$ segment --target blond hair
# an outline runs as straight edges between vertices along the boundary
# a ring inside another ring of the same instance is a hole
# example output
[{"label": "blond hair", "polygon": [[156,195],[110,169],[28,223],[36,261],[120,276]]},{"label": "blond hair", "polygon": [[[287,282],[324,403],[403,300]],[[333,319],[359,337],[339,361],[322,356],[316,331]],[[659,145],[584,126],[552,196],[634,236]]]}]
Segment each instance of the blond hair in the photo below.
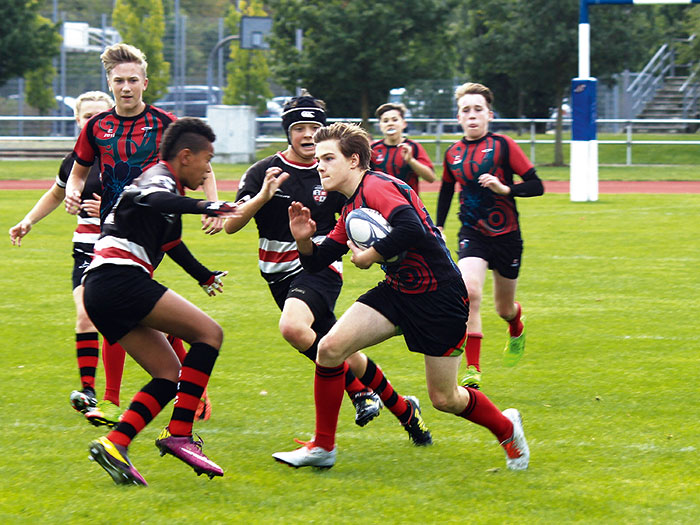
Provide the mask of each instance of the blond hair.
[{"label": "blond hair", "polygon": [[141,50],[131,45],[123,42],[107,47],[100,57],[108,77],[112,70],[118,65],[125,63],[135,63],[141,66],[143,70],[144,77],[147,77],[147,63],[146,58]]},{"label": "blond hair", "polygon": [[370,165],[371,154],[370,137],[366,130],[356,124],[343,122],[337,122],[331,125],[319,128],[314,134],[313,139],[315,144],[329,140],[335,140],[338,142],[339,150],[344,157],[349,158],[355,153],[359,156],[359,167],[363,169],[369,169]]},{"label": "blond hair", "polygon": [[494,98],[490,88],[478,83],[467,82],[457,87],[455,91],[455,98],[457,102],[463,96],[467,94],[473,94],[482,95],[486,101],[491,110]]},{"label": "blond hair", "polygon": [[110,109],[115,105],[114,101],[108,94],[101,91],[88,91],[78,96],[75,102],[74,114],[76,118],[80,116],[80,108],[84,102],[105,102]]}]

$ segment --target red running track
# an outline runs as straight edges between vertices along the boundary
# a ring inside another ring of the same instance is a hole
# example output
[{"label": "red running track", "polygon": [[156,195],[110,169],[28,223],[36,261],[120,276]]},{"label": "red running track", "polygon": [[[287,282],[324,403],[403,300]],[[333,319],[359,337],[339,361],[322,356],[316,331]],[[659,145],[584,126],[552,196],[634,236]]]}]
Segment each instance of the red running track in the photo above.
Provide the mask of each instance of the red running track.
[{"label": "red running track", "polygon": [[[599,181],[599,193],[606,194],[639,193],[658,194],[700,193],[700,180],[696,181]],[[0,181],[0,190],[45,190],[51,187],[54,181],[55,180],[8,180]],[[569,181],[544,181],[546,193],[569,193]],[[218,180],[217,185],[221,191],[236,191],[238,187],[238,181],[228,180]],[[428,183],[421,182],[421,191],[430,192],[439,190],[440,182]]]}]

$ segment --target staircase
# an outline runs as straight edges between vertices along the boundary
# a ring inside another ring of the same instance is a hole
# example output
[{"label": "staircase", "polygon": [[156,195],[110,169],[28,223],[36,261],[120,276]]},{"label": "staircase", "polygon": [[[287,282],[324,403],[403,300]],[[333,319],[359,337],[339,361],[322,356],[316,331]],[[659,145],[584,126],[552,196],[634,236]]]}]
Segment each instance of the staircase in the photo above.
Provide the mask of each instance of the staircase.
[{"label": "staircase", "polygon": [[[688,79],[688,76],[666,76],[663,82],[663,87],[657,89],[653,97],[636,118],[641,119],[672,119],[695,118],[696,111],[689,115],[684,110],[684,94],[681,89]],[[689,133],[688,124],[678,123],[637,123],[633,125],[634,132],[653,133]]]}]

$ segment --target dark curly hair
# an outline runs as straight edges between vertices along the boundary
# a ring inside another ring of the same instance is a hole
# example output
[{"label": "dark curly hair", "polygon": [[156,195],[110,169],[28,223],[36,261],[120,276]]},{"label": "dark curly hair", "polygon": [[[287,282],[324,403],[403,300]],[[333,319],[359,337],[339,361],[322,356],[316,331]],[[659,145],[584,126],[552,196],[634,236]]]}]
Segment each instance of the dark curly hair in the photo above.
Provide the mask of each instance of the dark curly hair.
[{"label": "dark curly hair", "polygon": [[169,125],[164,134],[161,142],[159,154],[161,159],[166,161],[174,159],[180,151],[187,148],[196,153],[208,147],[208,145],[216,140],[216,136],[211,127],[206,123],[200,119],[191,117],[184,117]]}]

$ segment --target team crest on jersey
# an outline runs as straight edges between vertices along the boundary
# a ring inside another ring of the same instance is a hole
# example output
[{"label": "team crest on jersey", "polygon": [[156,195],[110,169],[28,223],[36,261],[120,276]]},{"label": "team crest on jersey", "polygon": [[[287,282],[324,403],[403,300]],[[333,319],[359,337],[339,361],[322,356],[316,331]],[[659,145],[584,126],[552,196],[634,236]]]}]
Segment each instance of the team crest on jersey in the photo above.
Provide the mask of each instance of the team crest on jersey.
[{"label": "team crest on jersey", "polygon": [[323,189],[322,185],[316,185],[313,189],[312,193],[314,201],[318,204],[321,204],[326,200],[327,196],[327,192]]},{"label": "team crest on jersey", "polygon": [[385,153],[383,152],[378,152],[376,155],[376,162],[379,163],[383,162],[385,158]]}]

